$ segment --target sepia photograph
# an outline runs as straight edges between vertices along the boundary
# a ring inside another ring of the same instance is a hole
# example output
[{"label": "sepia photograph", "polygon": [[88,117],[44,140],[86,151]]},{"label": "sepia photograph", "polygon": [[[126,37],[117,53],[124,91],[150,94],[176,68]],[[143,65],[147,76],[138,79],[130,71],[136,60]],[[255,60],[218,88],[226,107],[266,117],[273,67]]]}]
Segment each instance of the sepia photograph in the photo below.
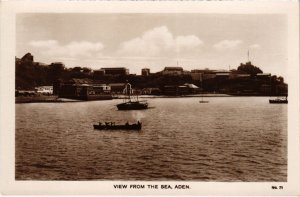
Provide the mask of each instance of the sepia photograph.
[{"label": "sepia photograph", "polygon": [[[290,64],[291,57],[289,16],[285,12],[265,13],[181,12],[75,12],[70,11],[56,12],[43,10],[42,12],[18,12],[14,15],[15,51],[10,57],[14,62],[11,89],[14,114],[13,151],[13,178],[17,183],[41,181],[74,181],[84,183],[91,181],[112,182],[110,190],[130,189],[174,190],[186,191],[196,189],[196,183],[273,183],[268,190],[284,190],[290,176],[289,143],[296,143],[295,148],[299,148],[299,125],[294,128],[293,136],[298,136],[298,141],[291,140],[291,108],[299,106],[299,89],[291,88],[298,84],[290,73],[300,68],[293,70]],[[296,167],[299,160],[299,154],[295,159]],[[298,109],[293,117],[298,117]]]},{"label": "sepia photograph", "polygon": [[16,28],[17,37],[16,78],[16,180],[23,180],[169,180],[232,181],[278,181],[283,182],[287,180],[287,122],[288,84],[286,80],[287,48],[287,23],[285,15],[228,15],[206,14],[18,14]]}]

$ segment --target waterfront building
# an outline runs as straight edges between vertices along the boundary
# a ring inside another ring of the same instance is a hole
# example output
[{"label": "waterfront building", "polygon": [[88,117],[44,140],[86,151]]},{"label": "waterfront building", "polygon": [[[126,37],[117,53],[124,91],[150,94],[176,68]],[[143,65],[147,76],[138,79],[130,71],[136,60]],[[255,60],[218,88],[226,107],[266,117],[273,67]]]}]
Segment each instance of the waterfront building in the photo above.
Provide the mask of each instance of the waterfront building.
[{"label": "waterfront building", "polygon": [[177,86],[173,85],[166,85],[163,87],[163,91],[165,95],[177,95],[178,93]]},{"label": "waterfront building", "polygon": [[189,89],[187,85],[180,85],[182,86],[178,86],[177,89],[177,94],[182,95],[183,95],[189,94]]},{"label": "waterfront building", "polygon": [[64,98],[76,99],[81,100],[101,100],[112,99],[111,93],[111,89],[109,85],[99,83],[99,82],[89,79],[78,79],[74,78],[68,81],[62,82],[57,86],[54,86],[59,88],[59,90],[54,91],[59,93],[59,97]]},{"label": "waterfront building", "polygon": [[111,87],[109,85],[103,84],[93,84],[92,87],[93,85],[94,94],[107,94],[111,93]]},{"label": "waterfront building", "polygon": [[126,85],[126,83],[109,83],[111,84],[107,84],[110,86],[111,90],[112,93],[117,94],[123,94],[123,91]]},{"label": "waterfront building", "polygon": [[189,84],[187,82],[186,84],[178,86],[174,85],[168,85],[164,86],[163,91],[165,95],[180,95],[193,94],[198,93],[200,92],[200,88],[193,84]]},{"label": "waterfront building", "polygon": [[36,92],[31,90],[17,90],[15,91],[15,95],[16,97],[21,96],[32,96],[36,95]]}]

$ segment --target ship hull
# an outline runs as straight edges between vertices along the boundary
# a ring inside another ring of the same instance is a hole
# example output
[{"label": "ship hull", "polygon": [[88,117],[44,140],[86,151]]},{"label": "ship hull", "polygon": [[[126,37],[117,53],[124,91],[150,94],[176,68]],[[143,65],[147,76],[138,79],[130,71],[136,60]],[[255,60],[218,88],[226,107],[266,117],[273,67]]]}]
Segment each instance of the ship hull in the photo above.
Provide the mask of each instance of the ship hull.
[{"label": "ship hull", "polygon": [[141,124],[134,124],[130,125],[93,125],[94,129],[101,130],[141,130]]},{"label": "ship hull", "polygon": [[133,102],[125,102],[127,103],[122,103],[117,105],[118,110],[141,110],[146,109],[148,108],[148,104],[147,103]]},{"label": "ship hull", "polygon": [[288,104],[288,101],[286,100],[269,100],[269,103],[272,104]]}]

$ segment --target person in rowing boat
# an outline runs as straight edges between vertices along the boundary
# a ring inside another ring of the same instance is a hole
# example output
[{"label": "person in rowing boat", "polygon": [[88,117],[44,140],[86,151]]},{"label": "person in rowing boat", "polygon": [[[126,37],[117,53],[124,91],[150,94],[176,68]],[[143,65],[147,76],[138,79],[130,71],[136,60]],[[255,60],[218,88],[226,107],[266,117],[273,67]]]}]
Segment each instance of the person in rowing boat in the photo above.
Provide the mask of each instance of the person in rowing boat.
[{"label": "person in rowing boat", "polygon": [[138,124],[137,122],[138,126],[141,126],[141,124],[138,120]]},{"label": "person in rowing boat", "polygon": [[125,125],[128,126],[129,125],[128,120]]}]

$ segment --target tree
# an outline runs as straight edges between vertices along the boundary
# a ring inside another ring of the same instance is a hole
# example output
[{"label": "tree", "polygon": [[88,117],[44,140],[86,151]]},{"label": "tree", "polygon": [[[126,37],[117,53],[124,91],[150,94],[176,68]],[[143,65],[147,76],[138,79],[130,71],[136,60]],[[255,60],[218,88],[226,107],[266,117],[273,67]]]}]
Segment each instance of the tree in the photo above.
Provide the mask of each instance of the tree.
[{"label": "tree", "polygon": [[52,63],[49,65],[49,69],[48,76],[49,74],[49,79],[52,83],[58,79],[61,78],[63,73],[65,69],[65,65],[62,63]]},{"label": "tree", "polygon": [[241,64],[238,68],[237,70],[240,72],[244,72],[251,75],[251,76],[255,76],[258,73],[263,73],[263,72],[260,68],[255,66],[250,63],[252,62],[247,62],[246,64],[242,64],[241,62]]},{"label": "tree", "polygon": [[82,68],[83,72],[89,74],[87,73],[91,73],[92,69],[91,71],[91,68],[84,67]]},{"label": "tree", "polygon": [[280,83],[284,83],[284,79],[281,75],[280,77],[279,75],[278,80]]},{"label": "tree", "polygon": [[73,73],[74,72],[79,72],[77,73],[81,72],[82,68],[77,66],[77,67],[72,68]]}]

